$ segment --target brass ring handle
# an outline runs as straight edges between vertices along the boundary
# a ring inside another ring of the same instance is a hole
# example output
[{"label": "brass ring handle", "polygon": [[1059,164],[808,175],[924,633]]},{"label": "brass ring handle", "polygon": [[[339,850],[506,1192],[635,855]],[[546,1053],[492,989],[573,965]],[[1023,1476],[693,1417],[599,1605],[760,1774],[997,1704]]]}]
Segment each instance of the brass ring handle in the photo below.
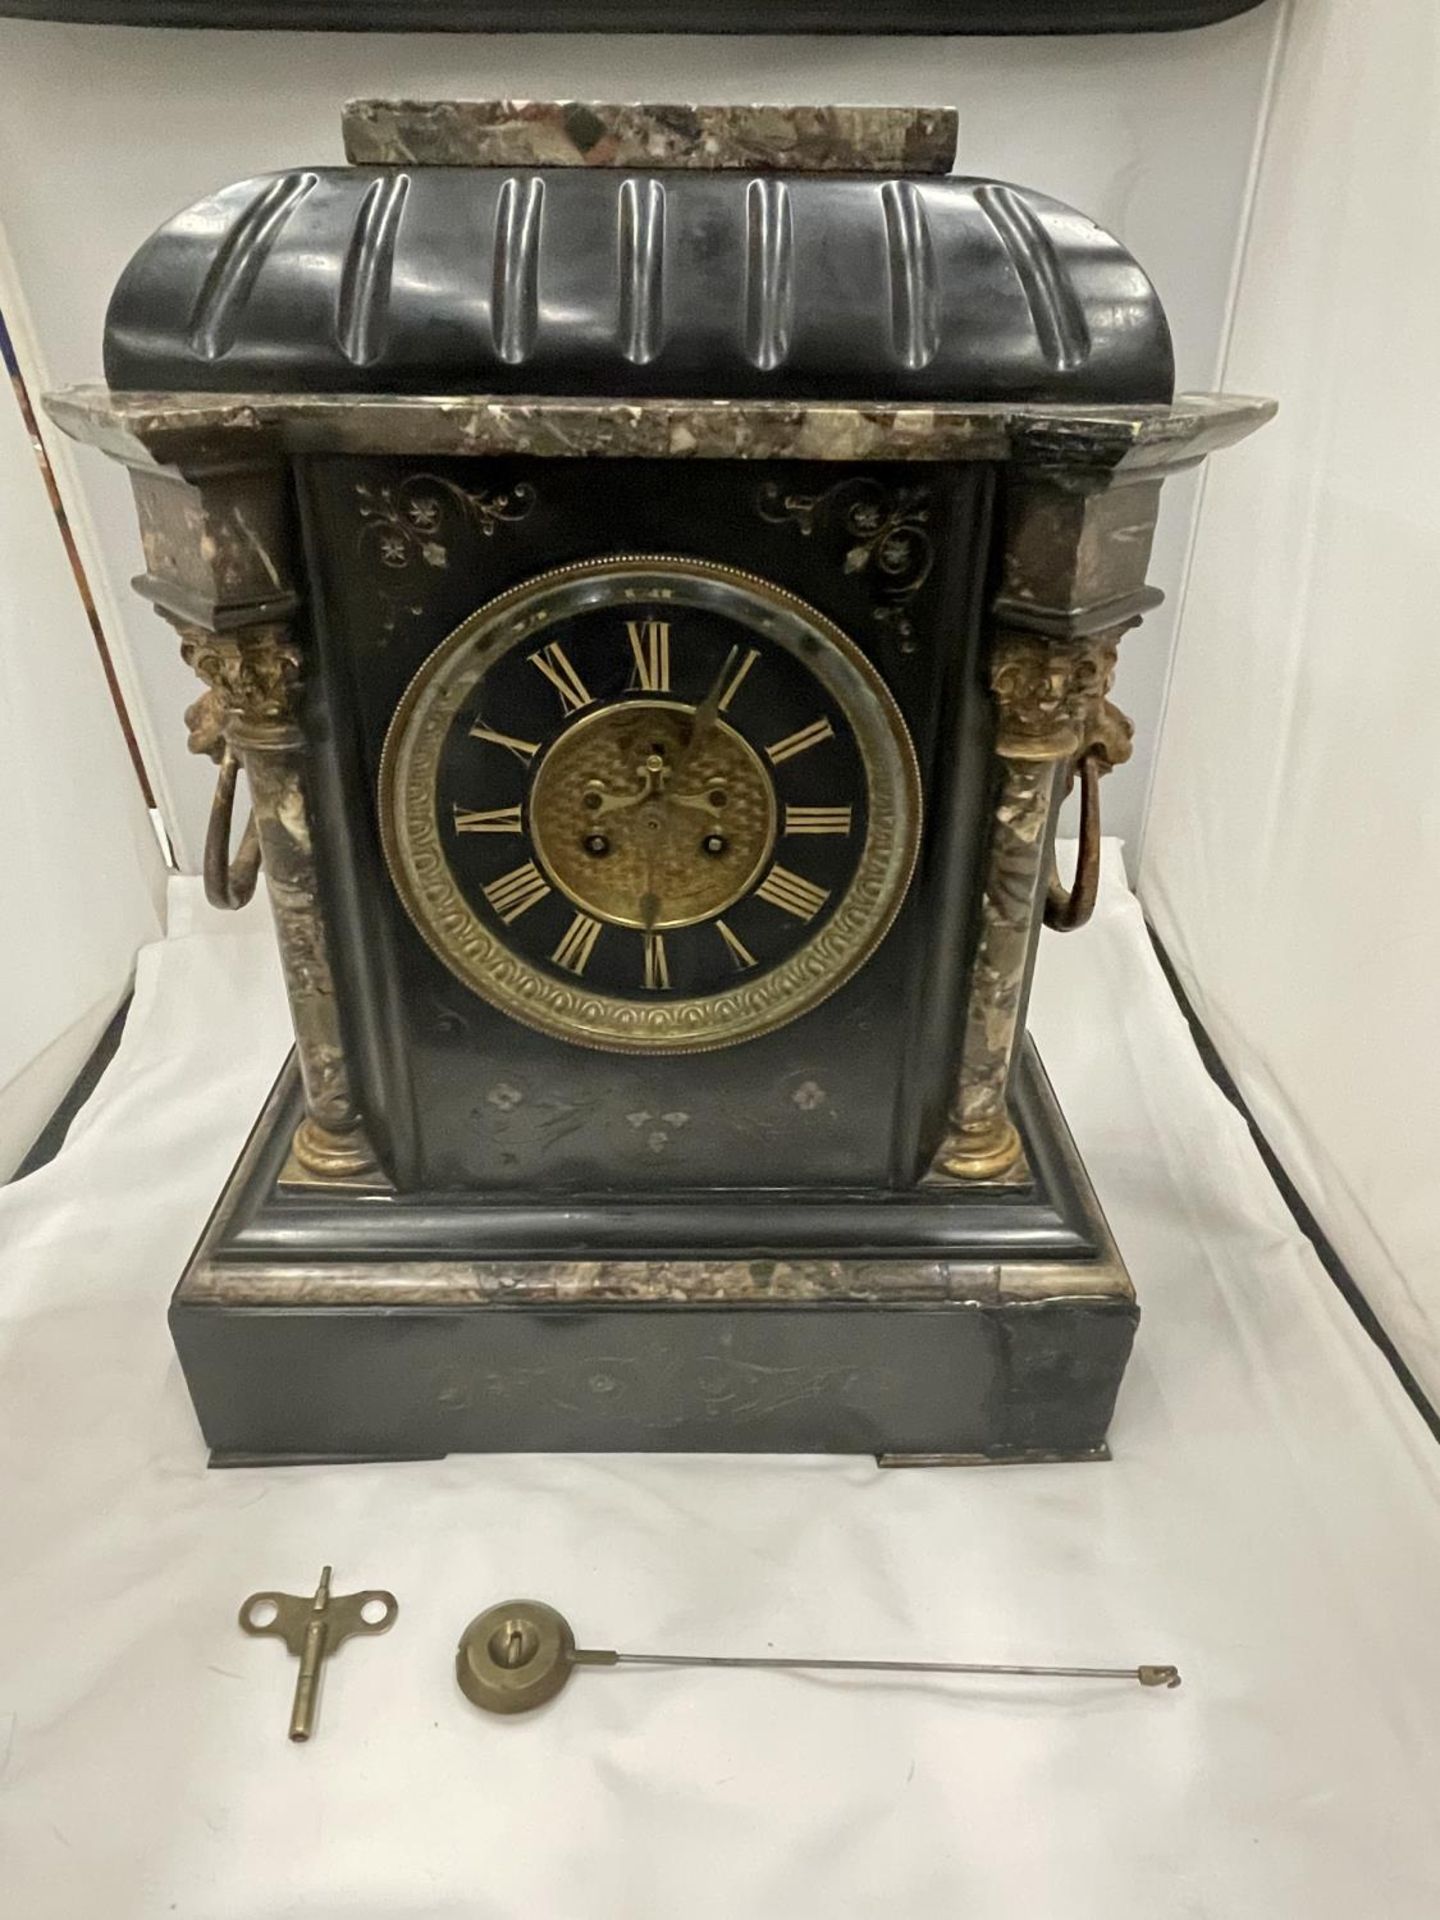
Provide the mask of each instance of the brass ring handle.
[{"label": "brass ring handle", "polygon": [[1068,892],[1061,882],[1053,863],[1044,912],[1044,924],[1052,930],[1064,932],[1080,929],[1090,920],[1097,900],[1100,873],[1101,841],[1099,785],[1101,773],[1109,769],[1102,750],[1094,747],[1081,756],[1071,771],[1081,779],[1081,807],[1077,861],[1074,881]]},{"label": "brass ring handle", "polygon": [[260,867],[260,849],[253,813],[247,822],[239,847],[232,856],[230,849],[235,791],[241,763],[228,743],[222,753],[206,838],[203,869],[205,893],[210,904],[223,910],[237,910],[247,904],[254,894]]}]

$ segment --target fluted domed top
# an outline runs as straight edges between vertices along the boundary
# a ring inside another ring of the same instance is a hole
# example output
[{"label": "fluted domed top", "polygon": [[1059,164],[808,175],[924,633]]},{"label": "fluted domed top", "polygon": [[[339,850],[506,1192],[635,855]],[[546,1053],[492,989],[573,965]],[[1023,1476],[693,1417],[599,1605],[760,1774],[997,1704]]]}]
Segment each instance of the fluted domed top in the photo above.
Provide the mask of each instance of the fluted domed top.
[{"label": "fluted domed top", "polygon": [[118,281],[106,321],[105,368],[112,389],[230,392],[491,393],[1123,403],[1168,402],[1174,389],[1170,334],[1155,290],[1125,248],[1089,219],[1042,195],[1002,183],[964,178],[802,173],[390,165],[294,170],[232,185],[174,217],[141,247]]}]

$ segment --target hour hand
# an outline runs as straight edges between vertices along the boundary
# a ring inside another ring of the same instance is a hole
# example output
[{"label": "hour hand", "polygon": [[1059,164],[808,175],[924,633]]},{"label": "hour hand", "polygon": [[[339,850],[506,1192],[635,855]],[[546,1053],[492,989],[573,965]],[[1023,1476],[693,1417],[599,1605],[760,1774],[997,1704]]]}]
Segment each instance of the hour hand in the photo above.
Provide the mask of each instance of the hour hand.
[{"label": "hour hand", "polygon": [[681,808],[699,812],[709,815],[716,811],[708,793],[682,793],[667,789],[666,798],[670,803]]},{"label": "hour hand", "polygon": [[664,770],[663,759],[652,755],[640,770],[640,785],[636,791],[614,795],[606,793],[601,783],[592,783],[587,790],[586,802],[588,811],[598,819],[615,811],[635,807],[653,795],[659,788]]},{"label": "hour hand", "polygon": [[586,810],[598,819],[616,811],[634,807],[642,803],[649,795],[650,787],[648,779],[636,792],[623,794],[610,794],[597,789],[591,789],[587,797]]}]

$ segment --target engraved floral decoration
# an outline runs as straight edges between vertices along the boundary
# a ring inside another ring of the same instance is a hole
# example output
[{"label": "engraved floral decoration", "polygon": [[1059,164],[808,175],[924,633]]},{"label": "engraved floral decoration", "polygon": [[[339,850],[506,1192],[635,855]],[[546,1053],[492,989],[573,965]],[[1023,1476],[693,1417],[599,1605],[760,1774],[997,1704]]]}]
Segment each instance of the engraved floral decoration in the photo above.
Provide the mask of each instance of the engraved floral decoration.
[{"label": "engraved floral decoration", "polygon": [[625,1116],[627,1121],[637,1132],[641,1132],[650,1151],[657,1154],[664,1152],[670,1141],[672,1130],[677,1130],[688,1124],[691,1116],[682,1110],[656,1115],[642,1110],[629,1113]]},{"label": "engraved floral decoration", "polygon": [[842,562],[845,574],[869,574],[880,603],[872,611],[876,621],[894,631],[903,652],[912,652],[915,644],[908,607],[932,573],[936,555],[931,528],[931,496],[928,488],[911,486],[889,489],[873,478],[852,476],[816,494],[788,492],[775,482],[766,482],[757,496],[756,510],[770,524],[794,523],[806,537],[825,525],[838,525],[848,542]]},{"label": "engraved floral decoration", "polygon": [[431,997],[430,1004],[429,1030],[434,1037],[448,1044],[468,1041],[470,1037],[470,1023],[460,1011],[437,998]]},{"label": "engraved floral decoration", "polygon": [[501,525],[523,520],[536,504],[536,491],[523,481],[506,488],[469,490],[440,475],[424,472],[409,475],[398,483],[372,486],[357,481],[355,490],[361,524],[356,551],[389,575],[409,575],[396,585],[382,585],[379,590],[386,612],[384,631],[388,638],[401,614],[416,616],[423,611],[425,568],[439,571],[448,567],[453,524],[468,525],[489,539]]},{"label": "engraved floral decoration", "polygon": [[898,1384],[894,1368],[859,1368],[845,1362],[797,1365],[755,1361],[724,1350],[692,1354],[655,1344],[644,1360],[621,1354],[556,1359],[530,1366],[485,1366],[470,1374],[447,1369],[435,1382],[437,1404],[444,1411],[459,1411],[478,1403],[546,1405],[570,1412],[582,1411],[638,1428],[661,1431],[692,1425],[698,1418],[739,1425],[825,1396],[894,1393]]}]

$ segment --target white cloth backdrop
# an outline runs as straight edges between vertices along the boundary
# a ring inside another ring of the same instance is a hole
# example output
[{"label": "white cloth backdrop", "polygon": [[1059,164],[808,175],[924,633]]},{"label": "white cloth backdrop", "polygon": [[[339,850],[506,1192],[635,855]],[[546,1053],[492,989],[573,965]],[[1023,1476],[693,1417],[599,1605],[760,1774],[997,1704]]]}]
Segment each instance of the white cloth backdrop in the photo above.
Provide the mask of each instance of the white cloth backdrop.
[{"label": "white cloth backdrop", "polygon": [[1434,1404],[1440,1405],[1440,996],[1440,796],[1434,770],[1440,710],[1440,472],[1433,453],[1440,415],[1434,351],[1440,332],[1440,11],[1431,0],[1304,0],[1292,12],[1239,287],[1226,385],[1281,398],[1277,422],[1209,467],[1140,876],[1140,893],[1204,1020],[1274,1147]]},{"label": "white cloth backdrop", "polygon": [[[122,1053],[56,1163],[0,1196],[0,1910],[17,1920],[295,1920],[810,1920],[1179,1920],[1432,1920],[1440,1901],[1436,1839],[1440,1452],[1294,1231],[1236,1117],[1208,1082],[1154,966],[1134,902],[1112,879],[1089,932],[1045,945],[1034,1025],[1141,1291],[1145,1315],[1105,1465],[881,1473],[865,1460],[511,1456],[408,1465],[208,1472],[164,1326],[165,1298],[284,1050],[285,1017],[260,910],[227,924],[177,882],[171,939],[147,951]],[[481,1606],[517,1593],[552,1599],[592,1645],[1182,1665],[1182,1690],[585,1671],[548,1710],[510,1723],[480,1716],[454,1688],[454,1640]],[[402,1610],[388,1637],[348,1644],[330,1664],[313,1743],[284,1738],[295,1667],[277,1642],[244,1639],[234,1610],[254,1588],[308,1589],[326,1559],[339,1587],[390,1586]]]},{"label": "white cloth backdrop", "polygon": [[0,822],[0,1176],[2,1182],[14,1171],[83,1066],[129,986],[136,951],[161,929],[164,900],[165,866],[112,706],[101,665],[18,404],[0,363]]}]

